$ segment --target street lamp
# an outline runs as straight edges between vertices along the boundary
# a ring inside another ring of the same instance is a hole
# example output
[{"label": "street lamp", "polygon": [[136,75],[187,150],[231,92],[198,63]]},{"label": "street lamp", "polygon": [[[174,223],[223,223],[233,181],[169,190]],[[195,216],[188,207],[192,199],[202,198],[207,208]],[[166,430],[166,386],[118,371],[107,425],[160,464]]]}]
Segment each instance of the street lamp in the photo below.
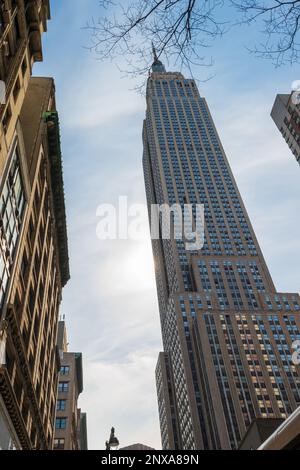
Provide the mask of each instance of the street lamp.
[{"label": "street lamp", "polygon": [[119,442],[115,435],[115,430],[114,426],[111,430],[111,432],[110,437],[108,442],[107,440],[105,444],[106,446],[106,450],[117,449],[119,445]]}]

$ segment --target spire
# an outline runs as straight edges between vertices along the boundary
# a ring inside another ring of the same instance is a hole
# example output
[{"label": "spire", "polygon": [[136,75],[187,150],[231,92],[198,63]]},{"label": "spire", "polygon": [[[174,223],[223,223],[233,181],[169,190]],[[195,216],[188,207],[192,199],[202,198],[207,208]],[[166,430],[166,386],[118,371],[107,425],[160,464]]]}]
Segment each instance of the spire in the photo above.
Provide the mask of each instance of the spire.
[{"label": "spire", "polygon": [[154,63],[158,61],[158,57],[157,54],[156,49],[153,42],[152,43],[152,48],[154,60]]},{"label": "spire", "polygon": [[154,61],[152,67],[152,71],[154,72],[158,72],[162,73],[166,72],[166,70],[162,62],[159,60],[156,49],[153,42],[152,43],[152,48]]}]

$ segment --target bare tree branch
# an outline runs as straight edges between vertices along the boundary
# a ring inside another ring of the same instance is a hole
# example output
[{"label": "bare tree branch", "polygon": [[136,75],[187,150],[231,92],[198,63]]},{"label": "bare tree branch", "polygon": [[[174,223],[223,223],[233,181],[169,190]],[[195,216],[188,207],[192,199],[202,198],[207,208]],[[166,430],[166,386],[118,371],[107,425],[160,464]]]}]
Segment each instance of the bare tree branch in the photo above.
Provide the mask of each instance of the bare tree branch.
[{"label": "bare tree branch", "polygon": [[230,0],[242,16],[240,23],[246,23],[250,24],[261,20],[263,25],[263,31],[267,38],[265,42],[250,51],[263,58],[271,59],[275,66],[279,66],[288,63],[292,64],[298,62],[300,58],[300,39],[299,35],[300,13],[300,0],[289,1],[279,0]]},{"label": "bare tree branch", "polygon": [[111,16],[104,15],[97,21],[93,20],[87,24],[85,28],[91,31],[91,43],[89,48],[97,53],[99,60],[112,59],[120,57],[127,61],[127,73],[135,75],[145,75],[151,63],[151,42],[153,42],[159,58],[163,53],[166,57],[174,59],[180,69],[184,66],[190,68],[191,64],[208,65],[200,52],[209,47],[214,39],[224,33],[226,24],[215,20],[215,11],[223,5],[223,0],[133,0],[125,8],[121,3],[115,4],[109,0],[103,0],[100,5],[106,8],[113,6]]},{"label": "bare tree branch", "polygon": [[[193,64],[208,66],[213,62],[206,60],[204,52],[210,47],[215,39],[220,37],[234,26],[238,25],[258,23],[266,37],[266,41],[250,51],[261,57],[271,59],[276,66],[286,63],[299,62],[300,52],[299,26],[300,22],[300,0],[140,0],[129,0],[124,3],[119,0],[101,0],[100,5],[104,11],[101,17],[96,21],[94,19],[86,24],[85,29],[91,32],[91,42],[88,48],[96,53],[100,60],[112,60],[119,58],[126,75],[147,77],[152,61],[150,44],[154,43],[158,57],[164,56],[176,63],[179,69],[187,68],[191,71]],[[232,11],[236,14],[231,21],[220,21],[225,6],[228,14],[230,5],[234,7]]]}]

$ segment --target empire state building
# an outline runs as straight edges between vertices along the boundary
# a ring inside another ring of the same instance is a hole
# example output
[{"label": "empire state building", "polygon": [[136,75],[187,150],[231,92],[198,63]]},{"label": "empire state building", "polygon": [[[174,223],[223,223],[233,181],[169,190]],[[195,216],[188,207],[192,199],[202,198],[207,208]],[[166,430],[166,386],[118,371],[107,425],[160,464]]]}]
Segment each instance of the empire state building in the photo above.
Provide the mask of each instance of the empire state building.
[{"label": "empire state building", "polygon": [[300,339],[300,299],[297,294],[277,292],[257,240],[213,121],[205,98],[200,95],[194,80],[185,78],[181,73],[167,71],[155,54],[154,62],[147,86],[147,109],[143,132],[144,153],[143,162],[148,205],[167,205],[203,204],[205,209],[205,241],[202,250],[187,251],[184,240],[160,238],[152,241],[164,352],[160,353],[156,370],[156,376],[160,423],[163,449],[237,449],[251,424],[258,418],[277,421],[288,417],[300,404],[300,368],[293,359],[295,342]]}]

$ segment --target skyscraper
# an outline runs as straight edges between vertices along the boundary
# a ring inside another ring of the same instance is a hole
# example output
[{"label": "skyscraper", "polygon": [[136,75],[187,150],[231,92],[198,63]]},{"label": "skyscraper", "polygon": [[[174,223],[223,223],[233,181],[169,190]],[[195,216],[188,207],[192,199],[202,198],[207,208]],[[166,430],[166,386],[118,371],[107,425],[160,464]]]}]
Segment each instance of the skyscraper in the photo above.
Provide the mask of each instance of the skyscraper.
[{"label": "skyscraper", "polygon": [[278,94],[276,97],[275,102],[272,109],[271,116],[277,127],[286,141],[300,166],[300,104],[293,103],[292,96],[294,94]]},{"label": "skyscraper", "polygon": [[6,84],[5,102],[0,109],[0,331],[0,449],[52,449],[54,434],[56,397],[60,362],[56,347],[59,308],[62,296],[62,289],[69,279],[69,264],[58,112],[56,108],[54,80],[50,78],[31,78],[33,62],[42,60],[41,38],[50,17],[49,0],[6,0],[1,2],[0,17],[0,79]]},{"label": "skyscraper", "polygon": [[144,153],[143,162],[148,205],[179,204],[193,204],[194,222],[196,217],[195,204],[203,204],[205,209],[205,240],[202,250],[188,251],[184,240],[160,238],[152,241],[164,351],[159,356],[156,375],[163,449],[236,449],[250,425],[257,418],[286,418],[300,403],[299,367],[292,362],[294,340],[300,339],[300,300],[297,294],[277,293],[236,184],[205,99],[201,97],[194,80],[187,79],[180,73],[166,72],[165,67],[156,56],[147,86],[147,109],[143,132]]}]

